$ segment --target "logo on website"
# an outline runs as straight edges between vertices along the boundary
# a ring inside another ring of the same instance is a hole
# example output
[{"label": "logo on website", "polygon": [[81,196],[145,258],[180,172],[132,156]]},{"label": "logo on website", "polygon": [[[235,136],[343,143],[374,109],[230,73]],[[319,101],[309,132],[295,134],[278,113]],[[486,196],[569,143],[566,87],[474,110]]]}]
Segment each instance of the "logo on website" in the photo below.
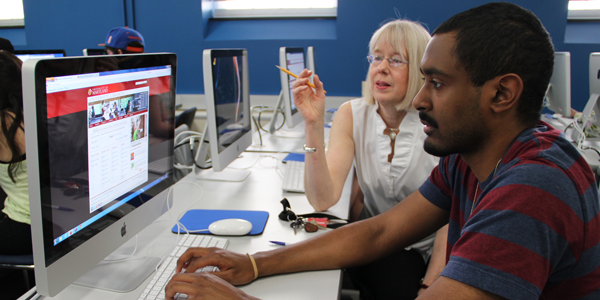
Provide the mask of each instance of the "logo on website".
[{"label": "logo on website", "polygon": [[102,86],[104,87],[99,87],[90,89],[89,88],[88,93],[91,97],[91,95],[96,95],[101,94],[108,93],[108,86]]}]

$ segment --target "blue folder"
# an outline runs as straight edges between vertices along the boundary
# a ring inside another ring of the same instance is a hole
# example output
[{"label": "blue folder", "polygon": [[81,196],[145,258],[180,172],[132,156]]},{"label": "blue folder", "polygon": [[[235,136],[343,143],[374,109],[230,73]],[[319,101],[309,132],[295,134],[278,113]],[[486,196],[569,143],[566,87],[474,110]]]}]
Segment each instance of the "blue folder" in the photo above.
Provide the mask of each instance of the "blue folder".
[{"label": "blue folder", "polygon": [[[188,230],[192,231],[197,230],[208,229],[209,225],[215,221],[226,219],[235,218],[244,219],[252,223],[252,229],[248,235],[258,235],[262,234],[269,216],[269,213],[265,211],[230,210],[212,210],[196,209],[194,210],[188,210],[182,217],[180,221]],[[205,232],[189,232],[192,234],[212,234],[207,231]],[[173,234],[178,232],[178,227],[176,224],[172,229]],[[186,231],[181,227],[181,233],[186,233]]]}]

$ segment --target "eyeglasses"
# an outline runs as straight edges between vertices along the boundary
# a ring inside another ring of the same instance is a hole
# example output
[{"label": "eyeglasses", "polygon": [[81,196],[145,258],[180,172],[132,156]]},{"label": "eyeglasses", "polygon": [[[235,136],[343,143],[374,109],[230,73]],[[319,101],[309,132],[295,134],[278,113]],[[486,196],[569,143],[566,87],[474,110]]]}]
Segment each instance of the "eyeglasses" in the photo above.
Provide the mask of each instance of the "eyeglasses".
[{"label": "eyeglasses", "polygon": [[370,64],[376,65],[376,66],[381,64],[384,60],[388,61],[390,66],[393,67],[399,67],[409,63],[407,62],[409,61],[401,60],[403,59],[392,57],[394,58],[386,58],[381,56],[377,56],[372,54],[366,57]]}]

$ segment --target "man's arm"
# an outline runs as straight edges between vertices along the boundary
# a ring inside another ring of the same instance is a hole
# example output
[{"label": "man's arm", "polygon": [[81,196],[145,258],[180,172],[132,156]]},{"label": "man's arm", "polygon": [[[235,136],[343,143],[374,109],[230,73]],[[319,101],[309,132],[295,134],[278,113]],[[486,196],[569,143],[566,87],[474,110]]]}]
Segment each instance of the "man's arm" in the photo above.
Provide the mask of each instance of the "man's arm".
[{"label": "man's arm", "polygon": [[313,270],[336,269],[363,264],[384,256],[416,242],[432,233],[448,222],[448,212],[434,205],[426,199],[417,191],[385,213],[366,220],[350,224],[303,242],[266,252],[259,252],[254,255],[258,268],[259,276]]},{"label": "man's arm", "polygon": [[506,299],[496,295],[446,277],[441,276],[422,294],[416,299],[423,300],[431,299],[440,300],[449,299],[456,300],[495,300]]}]

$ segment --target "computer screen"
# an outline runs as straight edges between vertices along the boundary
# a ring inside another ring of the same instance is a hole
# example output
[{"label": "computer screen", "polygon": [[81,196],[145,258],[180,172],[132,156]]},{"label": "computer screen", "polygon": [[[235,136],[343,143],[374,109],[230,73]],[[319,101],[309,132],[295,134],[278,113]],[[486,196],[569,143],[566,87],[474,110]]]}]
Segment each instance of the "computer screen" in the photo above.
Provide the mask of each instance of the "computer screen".
[{"label": "computer screen", "polygon": [[556,52],[553,72],[546,94],[546,107],[551,110],[562,115],[562,116],[570,118],[571,116],[571,77],[570,56],[570,52]]},{"label": "computer screen", "polygon": [[589,65],[589,77],[590,95],[596,94],[600,95],[600,52],[594,52],[590,54]]},{"label": "computer screen", "polygon": [[105,50],[106,49],[98,49],[90,48],[86,48],[82,50],[84,56],[90,56],[101,55],[105,55],[107,54]]},{"label": "computer screen", "polygon": [[15,55],[23,61],[23,62],[29,59],[38,58],[48,58],[63,57],[67,56],[65,50],[57,49],[53,50],[15,50]]},{"label": "computer screen", "polygon": [[[252,137],[250,107],[247,51],[243,49],[205,49],[203,53],[203,71],[207,118],[207,123],[202,137],[209,140],[210,157],[212,161],[212,170],[203,170],[195,165],[195,173],[203,179],[226,180],[233,180],[237,181],[245,179],[250,173],[246,170],[234,170],[226,167],[242,153],[252,143]],[[196,157],[197,164],[201,166],[205,164],[205,155],[208,149],[203,141]],[[230,177],[233,173],[239,174],[244,178]]]},{"label": "computer screen", "polygon": [[[283,72],[280,72],[280,76],[283,101],[283,108],[286,118],[285,124],[291,129],[301,122],[302,119],[293,101],[293,89],[292,85],[297,79]],[[280,66],[297,75],[305,69],[306,65],[304,55],[304,48],[280,47],[279,60]]]},{"label": "computer screen", "polygon": [[[32,235],[37,289],[39,294],[53,296],[75,281],[79,284],[118,291],[134,290],[154,269],[161,258],[149,257],[138,257],[100,266],[99,262],[165,212],[167,190],[173,183],[173,131],[175,104],[176,55],[172,54],[140,54],[136,55],[105,56],[28,60],[23,67],[24,112],[30,198]],[[153,163],[165,159],[170,162],[164,170],[151,169]]]},{"label": "computer screen", "polygon": [[590,54],[589,61],[589,76],[590,96],[583,111],[580,119],[581,127],[579,126],[579,122],[573,122],[575,129],[572,135],[573,140],[580,146],[587,138],[595,138],[597,141],[600,136],[600,88],[600,52],[595,52]]}]

